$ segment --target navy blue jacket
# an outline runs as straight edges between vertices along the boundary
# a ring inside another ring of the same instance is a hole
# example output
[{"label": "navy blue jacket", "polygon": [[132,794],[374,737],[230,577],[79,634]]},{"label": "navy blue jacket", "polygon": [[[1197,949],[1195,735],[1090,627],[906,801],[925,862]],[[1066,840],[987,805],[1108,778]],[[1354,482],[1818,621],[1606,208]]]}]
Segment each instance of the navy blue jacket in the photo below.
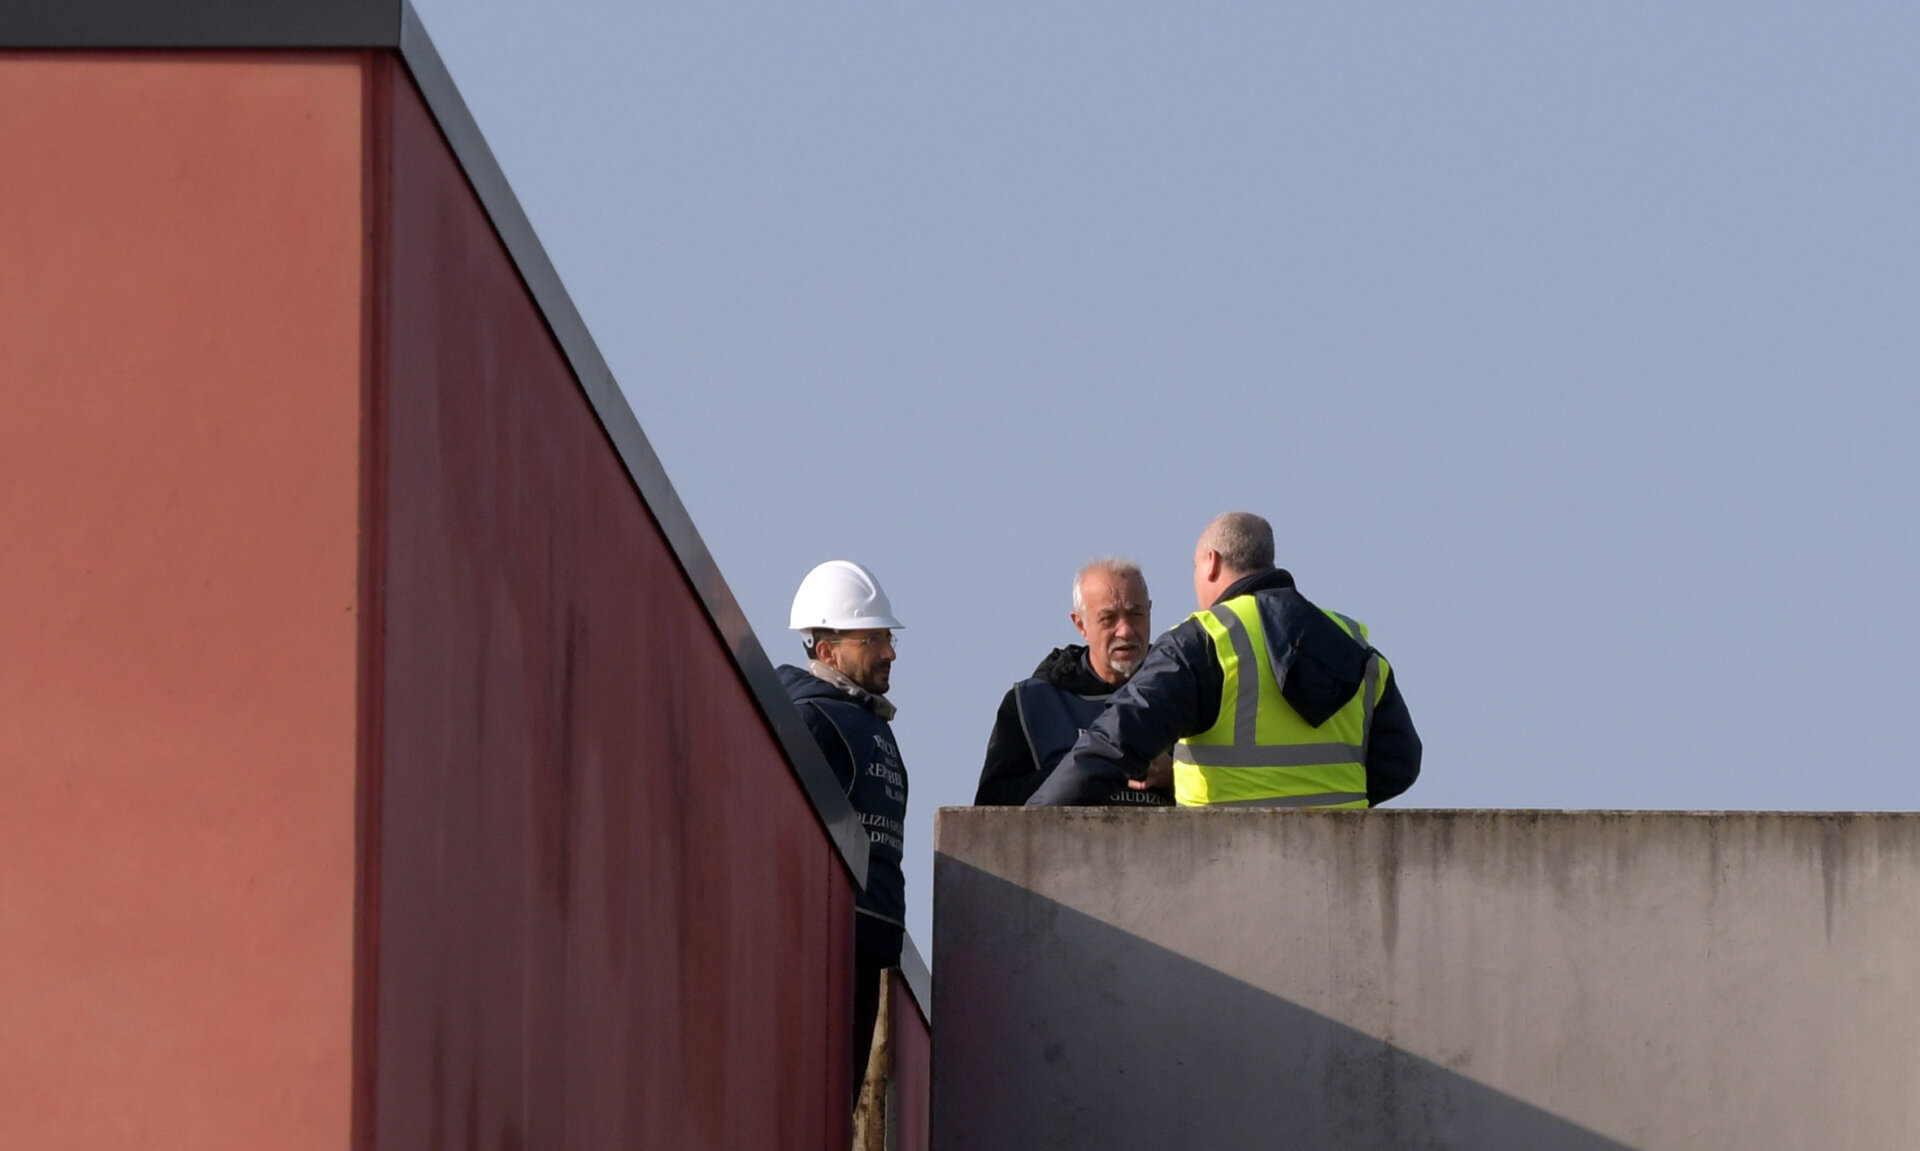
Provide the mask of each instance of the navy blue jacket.
[{"label": "navy blue jacket", "polygon": [[784,665],[777,669],[781,680],[868,833],[870,844],[867,887],[855,897],[857,911],[902,927],[905,913],[902,846],[908,787],[906,772],[889,724],[864,701],[796,666]]},{"label": "navy blue jacket", "polygon": [[[1209,634],[1198,621],[1190,618],[1154,642],[1140,668],[1027,803],[1031,805],[1097,805],[1119,780],[1143,774],[1146,763],[1181,739],[1209,730],[1219,717],[1224,677]],[[1304,718],[1316,725],[1338,711],[1358,688],[1366,651],[1296,590],[1292,576],[1281,568],[1244,577],[1223,591],[1218,603],[1251,593],[1256,596],[1270,651],[1294,653],[1282,689],[1283,698]],[[1400,672],[1395,667],[1373,716],[1366,762],[1368,801],[1375,806],[1406,791],[1418,777],[1422,748],[1399,688]]]},{"label": "navy blue jacket", "polygon": [[[1002,700],[989,741],[974,804],[978,805],[1023,805],[1054,769],[1083,732],[1100,714],[1116,688],[1093,672],[1085,644],[1055,648],[1036,668],[1033,676],[1013,686]],[[1169,791],[1131,789],[1123,786],[1109,793],[1101,802],[1112,805],[1167,806],[1173,802]]]}]

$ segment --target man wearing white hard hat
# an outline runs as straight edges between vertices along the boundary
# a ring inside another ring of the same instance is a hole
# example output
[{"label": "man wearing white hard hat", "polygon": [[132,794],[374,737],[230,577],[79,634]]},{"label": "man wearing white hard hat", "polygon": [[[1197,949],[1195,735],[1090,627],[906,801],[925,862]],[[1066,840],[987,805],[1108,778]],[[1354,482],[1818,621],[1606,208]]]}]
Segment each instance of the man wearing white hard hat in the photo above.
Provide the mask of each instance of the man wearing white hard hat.
[{"label": "man wearing white hard hat", "polygon": [[793,602],[790,629],[801,632],[809,660],[806,669],[786,664],[778,669],[783,683],[867,831],[870,843],[867,887],[856,898],[855,934],[856,972],[854,1054],[855,1082],[863,1075],[877,1011],[881,971],[899,964],[904,934],[904,882],[901,869],[903,827],[907,801],[907,774],[889,723],[896,709],[885,697],[896,652],[893,631],[902,627],[877,579],[859,563],[832,559],[815,567],[802,581]]}]

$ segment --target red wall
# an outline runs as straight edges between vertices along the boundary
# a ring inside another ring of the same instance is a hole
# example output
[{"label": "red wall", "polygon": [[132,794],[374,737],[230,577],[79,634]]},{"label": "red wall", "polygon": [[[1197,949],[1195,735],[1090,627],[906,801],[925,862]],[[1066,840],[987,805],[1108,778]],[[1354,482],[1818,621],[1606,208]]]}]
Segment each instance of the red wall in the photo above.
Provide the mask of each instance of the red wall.
[{"label": "red wall", "polygon": [[847,1141],[851,880],[410,82],[388,57],[374,58],[369,207],[391,244],[374,246],[374,498],[378,615],[384,626],[370,663],[382,709],[367,769],[379,803],[365,946],[377,986],[360,1003],[370,1045],[361,1141],[382,1148],[841,1148]]},{"label": "red wall", "polygon": [[930,1083],[931,1041],[930,1030],[903,978],[890,979],[889,1011],[891,1034],[893,1096],[890,1105],[896,1151],[927,1151],[930,1145]]},{"label": "red wall", "polygon": [[0,1069],[0,1146],[202,1148],[842,1148],[848,1140],[852,881],[397,58],[386,52],[0,53],[0,548]]},{"label": "red wall", "polygon": [[359,55],[0,53],[0,731],[0,1148],[339,1149],[350,1132],[360,472],[362,91]]}]

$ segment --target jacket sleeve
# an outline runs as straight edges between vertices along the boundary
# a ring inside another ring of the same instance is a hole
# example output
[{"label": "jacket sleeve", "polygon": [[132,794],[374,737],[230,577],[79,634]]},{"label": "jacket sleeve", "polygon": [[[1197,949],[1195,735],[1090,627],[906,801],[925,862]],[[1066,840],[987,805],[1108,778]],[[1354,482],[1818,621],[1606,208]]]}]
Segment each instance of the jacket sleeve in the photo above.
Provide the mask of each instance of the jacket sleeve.
[{"label": "jacket sleeve", "polygon": [[1015,692],[1009,689],[1000,706],[990,737],[974,803],[978,805],[1018,806],[1025,803],[1042,781],[1020,722]]},{"label": "jacket sleeve", "polygon": [[855,779],[856,767],[844,737],[821,707],[802,700],[797,708],[821,752],[844,792],[851,792]]},{"label": "jacket sleeve", "polygon": [[1387,685],[1373,718],[1367,741],[1366,769],[1369,806],[1377,806],[1403,793],[1411,787],[1419,775],[1422,753],[1422,746],[1399,688],[1399,675],[1397,671],[1389,673]]},{"label": "jacket sleeve", "polygon": [[1027,803],[1031,806],[1098,804],[1132,778],[1143,778],[1152,759],[1170,748],[1179,739],[1206,730],[1218,719],[1223,678],[1209,636],[1197,621],[1186,621],[1155,642],[1136,674],[1116,692],[1106,708]]}]

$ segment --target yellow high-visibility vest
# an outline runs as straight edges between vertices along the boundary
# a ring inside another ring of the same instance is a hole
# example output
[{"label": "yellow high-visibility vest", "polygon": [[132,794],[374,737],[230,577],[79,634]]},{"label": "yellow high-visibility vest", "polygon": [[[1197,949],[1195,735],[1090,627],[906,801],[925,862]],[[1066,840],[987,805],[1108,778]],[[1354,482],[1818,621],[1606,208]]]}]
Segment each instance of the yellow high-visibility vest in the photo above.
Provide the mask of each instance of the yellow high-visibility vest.
[{"label": "yellow high-visibility vest", "polygon": [[[1386,659],[1370,649],[1361,686],[1342,708],[1318,727],[1311,726],[1284,699],[1272,669],[1255,596],[1248,593],[1194,614],[1210,636],[1224,677],[1218,720],[1206,731],[1177,743],[1173,752],[1176,800],[1184,806],[1235,805],[1367,808],[1365,759],[1372,718],[1391,671]],[[1357,621],[1333,612],[1324,613],[1363,646],[1368,646],[1366,627]]]}]

